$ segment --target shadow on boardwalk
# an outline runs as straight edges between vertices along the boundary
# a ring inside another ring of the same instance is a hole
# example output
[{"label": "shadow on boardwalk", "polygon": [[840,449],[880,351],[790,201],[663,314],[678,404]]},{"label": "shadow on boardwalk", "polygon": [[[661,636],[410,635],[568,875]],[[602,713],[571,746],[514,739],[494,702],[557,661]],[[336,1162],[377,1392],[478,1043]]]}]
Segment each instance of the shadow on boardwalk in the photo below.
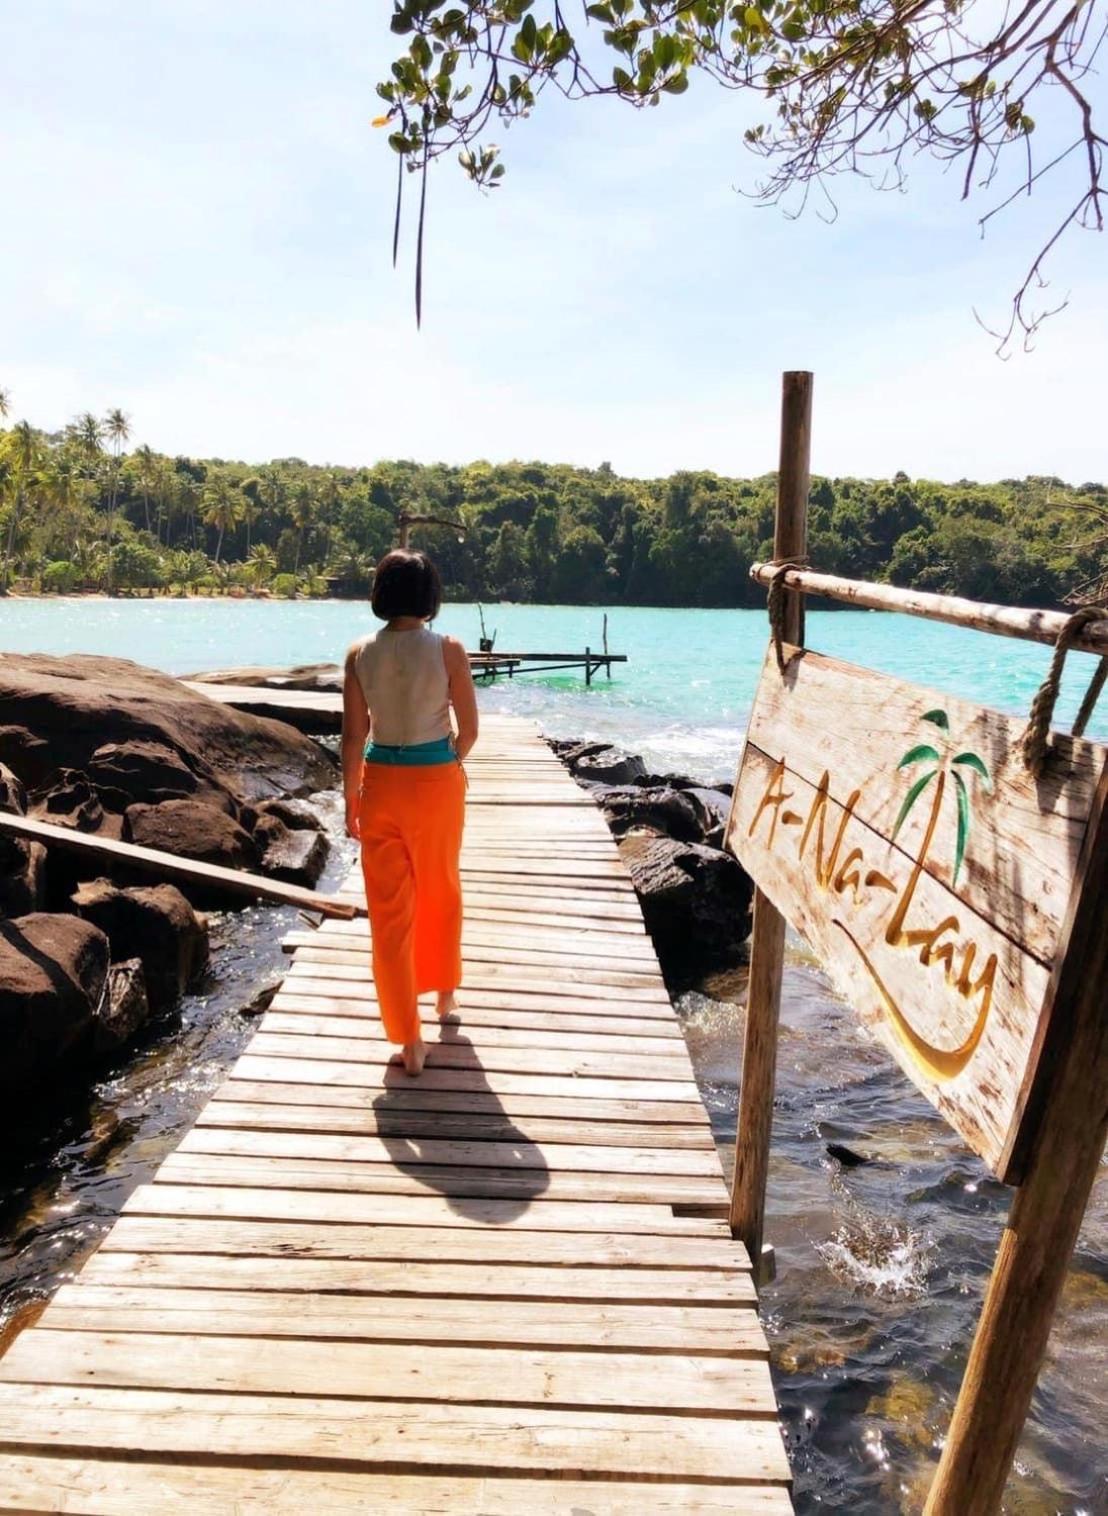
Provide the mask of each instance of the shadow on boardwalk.
[{"label": "shadow on boardwalk", "polygon": [[[380,1139],[398,1171],[445,1196],[455,1213],[495,1225],[517,1220],[549,1186],[549,1169],[541,1148],[512,1122],[489,1084],[477,1050],[453,1016],[440,1026],[438,1041],[430,1043],[423,1076],[413,1081],[397,1063],[386,1068],[383,1091],[373,1102]],[[495,1162],[474,1164],[474,1149],[495,1145]],[[455,1142],[459,1150],[457,1164],[442,1156],[444,1145]],[[461,1076],[444,1091],[435,1076],[448,1072]],[[495,1213],[490,1216],[489,1200],[497,1201]],[[433,1142],[433,1161],[424,1145]],[[437,1103],[434,1097],[441,1092],[446,1097]],[[449,1108],[436,1111],[436,1103]]]}]

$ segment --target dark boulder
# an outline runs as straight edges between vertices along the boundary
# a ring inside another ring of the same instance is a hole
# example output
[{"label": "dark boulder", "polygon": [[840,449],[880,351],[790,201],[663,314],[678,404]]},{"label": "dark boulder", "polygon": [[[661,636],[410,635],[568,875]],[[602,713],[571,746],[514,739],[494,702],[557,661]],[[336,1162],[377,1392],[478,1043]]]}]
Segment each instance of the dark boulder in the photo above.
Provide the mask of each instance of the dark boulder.
[{"label": "dark boulder", "polygon": [[723,847],[726,825],[730,814],[731,796],[720,789],[692,786],[680,791],[684,798],[697,809],[701,828],[702,840],[710,846]]},{"label": "dark boulder", "polygon": [[[46,850],[41,844],[0,834],[0,917],[20,916],[41,910],[45,902]],[[0,764],[0,811],[23,816],[26,810],[26,792],[20,781],[11,770]]]},{"label": "dark boulder", "polygon": [[150,1013],[142,962],[135,958],[119,963],[113,963],[109,970],[106,990],[95,1015],[93,1033],[93,1051],[98,1054],[110,1054],[125,1046],[148,1021]]},{"label": "dark boulder", "polygon": [[586,753],[572,760],[569,765],[574,777],[581,783],[601,783],[607,785],[629,785],[646,772],[645,765],[640,757],[625,753],[614,747],[606,746],[593,753]]},{"label": "dark boulder", "polygon": [[[121,812],[134,803],[157,804],[164,800],[196,797],[202,782],[178,754],[163,743],[135,740],[128,743],[106,743],[95,750],[88,763],[88,776],[106,806]],[[234,810],[234,803],[227,789],[210,784],[204,786],[207,798],[230,813]]]},{"label": "dark boulder", "polygon": [[169,883],[120,889],[107,880],[100,879],[81,885],[72,898],[73,908],[107,935],[114,960],[141,959],[150,1006],[157,1012],[173,1004],[203,972],[208,962],[208,934],[206,922],[198,916],[180,890]]},{"label": "dark boulder", "polygon": [[322,832],[326,830],[325,823],[319,811],[304,798],[278,798],[261,802],[256,809],[257,816],[274,816],[291,829],[308,829]]},{"label": "dark boulder", "polygon": [[94,1022],[105,992],[109,966],[109,945],[106,936],[93,925],[73,916],[33,913],[0,924],[0,1090],[0,1113],[23,1104],[43,1082],[68,1071],[91,1052],[94,1039]]},{"label": "dark boulder", "polygon": [[648,830],[689,842],[700,842],[704,836],[701,810],[681,792],[667,787],[655,788],[642,788],[635,786],[597,788],[594,792],[594,798],[603,811],[613,832],[619,837],[630,830]]},{"label": "dark boulder", "polygon": [[263,873],[285,882],[312,888],[319,879],[327,858],[328,844],[323,832],[305,828],[291,829],[276,814],[264,814],[258,818],[254,838],[262,847],[260,867]]},{"label": "dark boulder", "polygon": [[256,867],[259,860],[257,846],[252,838],[233,818],[209,805],[190,799],[175,799],[152,805],[138,804],[128,807],[124,817],[124,839],[138,845],[229,868],[242,870]]},{"label": "dark boulder", "polygon": [[[38,819],[53,825],[63,826],[87,833],[99,832],[105,825],[105,813],[99,795],[84,772],[62,768],[54,777],[51,783],[35,792],[30,812]],[[115,836],[119,836],[119,827],[108,827]]]},{"label": "dark boulder", "polygon": [[669,987],[683,989],[700,981],[705,973],[735,966],[743,960],[753,889],[750,879],[732,854],[701,845],[647,834],[624,836],[618,847],[629,869]]},{"label": "dark boulder", "polygon": [[205,696],[172,677],[127,660],[88,655],[55,656],[10,654],[0,656],[0,756],[29,788],[47,785],[60,768],[89,772],[93,756],[107,745],[130,747],[135,742],[152,743],[173,751],[197,778],[249,802],[285,793],[304,793],[329,787],[334,781],[336,767],[333,757],[310,739],[284,723],[240,713]]}]

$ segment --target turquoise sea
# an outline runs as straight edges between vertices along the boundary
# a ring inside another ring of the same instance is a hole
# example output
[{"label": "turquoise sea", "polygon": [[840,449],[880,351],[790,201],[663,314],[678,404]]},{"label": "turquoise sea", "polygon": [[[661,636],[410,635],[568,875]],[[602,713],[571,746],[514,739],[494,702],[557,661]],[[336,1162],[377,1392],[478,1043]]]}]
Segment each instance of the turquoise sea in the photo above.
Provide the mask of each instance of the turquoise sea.
[{"label": "turquoise sea", "polygon": [[[761,1296],[799,1512],[884,1516],[919,1512],[946,1428],[1010,1199],[864,1032],[796,938],[786,966],[767,1218],[779,1273]],[[173,1148],[250,1034],[250,1002],[281,975],[285,912],[253,909],[214,919],[213,968],[207,982],[80,1102],[50,1114],[24,1154],[0,1159],[0,1327],[58,1287],[108,1227],[127,1196]],[[481,690],[482,707],[531,715],[552,735],[606,738],[643,754],[651,765],[708,779],[733,779],[744,725],[768,639],[762,612],[618,609],[608,611],[609,646],[631,660],[588,690],[579,674],[519,678]],[[340,660],[347,645],[373,623],[365,605],[335,602],[26,600],[0,601],[0,651],[90,652],[127,657],[174,672]],[[1108,1465],[1102,1428],[1108,1396],[1108,1168],[1094,1191],[1004,1505],[1006,1516],[1090,1516],[1108,1512]],[[813,647],[1013,714],[1025,712],[1050,660],[1047,648],[876,613],[809,611],[806,641]],[[733,1146],[745,986],[741,973],[685,996],[679,1007],[697,1075],[726,1162]],[[484,608],[499,651],[572,651],[601,646],[603,611],[594,608],[500,605]],[[1058,720],[1072,720],[1094,660],[1074,653],[1069,662]],[[476,606],[445,607],[439,625],[475,647],[480,629]],[[827,1142],[848,1145],[869,1161],[845,1170],[827,1154]],[[341,877],[348,851],[339,839],[323,887]],[[1108,702],[1089,734],[1108,737]]]},{"label": "turquoise sea", "polygon": [[[587,690],[578,674],[532,676],[501,682],[481,693],[486,708],[533,715],[551,735],[612,738],[643,754],[651,764],[706,779],[733,776],[742,731],[766,646],[767,621],[760,611],[615,608],[608,611],[608,647],[630,660]],[[348,643],[375,624],[367,606],[358,602],[59,598],[0,601],[0,651],[82,652],[128,657],[177,674],[240,666],[340,661]],[[1007,711],[1025,711],[1047,668],[1050,651],[1044,647],[884,613],[808,610],[807,643],[816,649]],[[580,651],[601,648],[604,611],[596,608],[502,605],[483,608],[498,651]],[[1072,718],[1094,663],[1087,655],[1071,654],[1058,713],[1063,723]],[[481,630],[475,605],[447,605],[436,626],[475,647]],[[1108,700],[1103,714],[1090,735],[1108,735]]]}]

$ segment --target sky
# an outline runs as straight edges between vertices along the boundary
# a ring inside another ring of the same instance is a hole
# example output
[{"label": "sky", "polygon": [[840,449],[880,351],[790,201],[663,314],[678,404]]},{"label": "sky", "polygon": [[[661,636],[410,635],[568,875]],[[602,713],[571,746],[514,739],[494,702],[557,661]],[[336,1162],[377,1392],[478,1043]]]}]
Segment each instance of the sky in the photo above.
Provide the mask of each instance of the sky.
[{"label": "sky", "polygon": [[635,112],[615,102],[544,103],[531,120],[497,135],[508,171],[496,193],[480,195],[451,159],[434,167],[429,188],[423,328],[415,328],[411,215],[397,270],[390,259],[396,159],[370,120],[382,109],[374,88],[397,51],[386,0],[0,0],[0,134],[5,194],[0,256],[0,386],[10,390],[14,417],[53,431],[79,412],[119,406],[132,418],[133,438],[164,452],[262,461],[277,455],[348,467],[396,457],[449,462],[543,458],[652,478],[682,467],[751,476],[775,467],[781,370],[814,370],[813,471],[833,475],[995,479],[1053,473],[1073,483],[1108,477],[1104,358],[1108,326],[1108,236],[1076,233],[1059,249],[1047,297],[1071,302],[1043,328],[1032,352],[1000,360],[973,312],[1001,324],[1024,267],[1063,201],[1051,186],[980,238],[977,208],[960,205],[955,178],[921,162],[902,195],[839,180],[839,216],[789,218],[748,198],[760,168],[741,142],[751,108],[705,81],[656,110]]}]

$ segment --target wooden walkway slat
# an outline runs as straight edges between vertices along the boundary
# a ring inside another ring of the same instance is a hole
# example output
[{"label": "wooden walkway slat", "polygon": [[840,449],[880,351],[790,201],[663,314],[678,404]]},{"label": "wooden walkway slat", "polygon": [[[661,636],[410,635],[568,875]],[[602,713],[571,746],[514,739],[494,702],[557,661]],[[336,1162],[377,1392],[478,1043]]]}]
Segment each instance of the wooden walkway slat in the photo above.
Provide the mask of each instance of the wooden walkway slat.
[{"label": "wooden walkway slat", "polygon": [[[729,1234],[721,1166],[688,1058],[630,883],[594,805],[522,722],[491,716],[472,762],[463,877],[467,903],[460,1019],[434,1031],[427,1067],[417,1082],[393,1065],[376,1016],[365,924],[333,921],[289,934],[290,970],[248,1047],[177,1149],[133,1195],[96,1253],[0,1358],[0,1507],[98,1512],[349,1511],[480,1516],[784,1515],[790,1486],[748,1257]],[[339,895],[358,899],[357,869]]]}]

